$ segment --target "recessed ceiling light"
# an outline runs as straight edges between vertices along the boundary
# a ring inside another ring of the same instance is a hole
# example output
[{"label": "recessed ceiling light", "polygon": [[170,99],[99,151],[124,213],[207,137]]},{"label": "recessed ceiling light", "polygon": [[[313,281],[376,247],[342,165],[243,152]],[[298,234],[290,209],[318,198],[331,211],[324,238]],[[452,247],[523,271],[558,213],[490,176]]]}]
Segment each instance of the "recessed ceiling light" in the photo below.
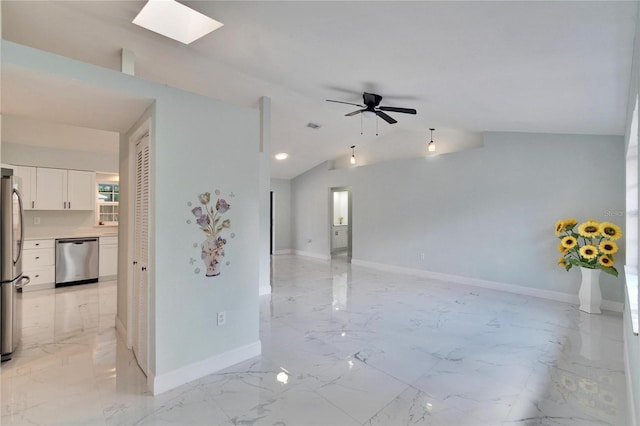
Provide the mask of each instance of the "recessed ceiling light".
[{"label": "recessed ceiling light", "polygon": [[181,42],[185,44],[189,44],[209,33],[223,26],[223,24],[210,18],[207,16],[173,0],[149,0],[132,22],[144,28]]},{"label": "recessed ceiling light", "polygon": [[283,160],[288,158],[288,154],[286,153],[279,153],[275,155],[275,158],[278,160]]}]

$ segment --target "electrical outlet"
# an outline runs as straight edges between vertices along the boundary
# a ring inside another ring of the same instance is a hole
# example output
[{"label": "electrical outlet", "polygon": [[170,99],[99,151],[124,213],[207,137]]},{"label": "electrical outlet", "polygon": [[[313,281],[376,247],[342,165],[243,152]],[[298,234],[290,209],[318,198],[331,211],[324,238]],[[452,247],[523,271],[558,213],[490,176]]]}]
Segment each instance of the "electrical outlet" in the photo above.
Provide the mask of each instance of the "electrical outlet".
[{"label": "electrical outlet", "polygon": [[40,223],[40,217],[34,217],[33,223],[35,224],[33,225],[39,225]]},{"label": "electrical outlet", "polygon": [[220,326],[224,325],[226,322],[226,312],[224,311],[222,311],[217,313],[217,325]]}]

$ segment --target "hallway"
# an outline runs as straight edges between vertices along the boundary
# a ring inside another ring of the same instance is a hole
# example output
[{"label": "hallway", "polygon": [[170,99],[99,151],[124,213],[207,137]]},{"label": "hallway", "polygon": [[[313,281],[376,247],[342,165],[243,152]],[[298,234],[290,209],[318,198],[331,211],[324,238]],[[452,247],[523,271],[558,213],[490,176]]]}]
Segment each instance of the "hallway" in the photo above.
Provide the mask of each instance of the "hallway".
[{"label": "hallway", "polygon": [[261,356],[155,397],[145,392],[145,380],[131,353],[115,335],[115,282],[25,293],[23,345],[13,360],[2,364],[1,381],[2,425],[45,424],[115,425],[119,424],[392,425],[407,424],[448,425],[540,424],[545,425],[625,424],[626,406],[621,315],[609,312],[599,316],[580,313],[574,305],[356,267],[337,259],[332,262],[292,256],[273,257],[273,294],[261,297]]}]

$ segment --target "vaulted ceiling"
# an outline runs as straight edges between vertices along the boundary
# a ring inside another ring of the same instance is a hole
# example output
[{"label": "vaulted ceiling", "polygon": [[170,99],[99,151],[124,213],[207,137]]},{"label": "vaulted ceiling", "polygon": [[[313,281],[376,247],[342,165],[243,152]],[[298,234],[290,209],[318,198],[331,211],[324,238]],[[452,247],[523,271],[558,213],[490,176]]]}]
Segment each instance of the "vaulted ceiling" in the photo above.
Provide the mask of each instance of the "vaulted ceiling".
[{"label": "vaulted ceiling", "polygon": [[[272,97],[272,151],[289,153],[289,160],[272,162],[272,177],[291,178],[326,160],[350,155],[351,144],[361,148],[382,146],[387,155],[423,150],[431,126],[443,132],[435,134],[462,148],[483,131],[501,131],[622,135],[624,130],[638,2],[620,1],[501,1],[497,2],[375,1],[192,1],[183,3],[225,24],[223,28],[187,46],[131,24],[144,1],[2,1],[2,38],[104,67],[119,69],[121,47],[135,52],[137,76],[254,108],[260,96]],[[381,94],[385,105],[416,108],[417,116],[390,113],[399,123],[391,125],[381,121],[369,120],[343,115],[354,110],[351,106],[325,102],[328,98],[361,104],[363,90]],[[3,99],[3,114],[18,113]],[[315,131],[306,126],[310,121],[323,126]],[[57,109],[65,109],[62,99]],[[118,127],[111,122],[102,127]]]}]

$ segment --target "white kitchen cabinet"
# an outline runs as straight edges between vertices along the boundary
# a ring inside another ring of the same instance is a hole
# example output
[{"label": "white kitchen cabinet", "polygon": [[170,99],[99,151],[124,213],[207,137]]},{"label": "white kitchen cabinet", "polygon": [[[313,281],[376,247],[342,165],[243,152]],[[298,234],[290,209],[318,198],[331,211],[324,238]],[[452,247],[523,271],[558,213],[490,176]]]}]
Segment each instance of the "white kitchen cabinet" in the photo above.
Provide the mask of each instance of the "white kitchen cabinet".
[{"label": "white kitchen cabinet", "polygon": [[100,237],[99,250],[99,276],[100,280],[107,279],[112,279],[117,276],[118,266],[118,237],[114,236],[108,237]]},{"label": "white kitchen cabinet", "polygon": [[23,261],[23,274],[30,277],[30,283],[22,288],[24,292],[55,287],[55,240],[24,240]]},{"label": "white kitchen cabinet", "polygon": [[348,226],[344,225],[340,225],[338,226],[333,226],[332,235],[333,245],[332,249],[334,250],[338,249],[347,248],[348,244]]},{"label": "white kitchen cabinet", "polygon": [[97,190],[95,172],[80,171],[74,170],[68,170],[68,178],[67,182],[68,194],[67,199],[68,209],[73,210],[95,210],[95,203],[97,196]]},{"label": "white kitchen cabinet", "polygon": [[22,197],[24,210],[31,210],[35,208],[36,198],[36,173],[37,169],[36,167],[22,166],[10,166],[13,170],[15,175],[20,178],[20,183],[19,190]]},{"label": "white kitchen cabinet", "polygon": [[36,196],[35,209],[40,210],[95,210],[96,189],[95,172],[45,168],[38,167],[36,175]]}]

